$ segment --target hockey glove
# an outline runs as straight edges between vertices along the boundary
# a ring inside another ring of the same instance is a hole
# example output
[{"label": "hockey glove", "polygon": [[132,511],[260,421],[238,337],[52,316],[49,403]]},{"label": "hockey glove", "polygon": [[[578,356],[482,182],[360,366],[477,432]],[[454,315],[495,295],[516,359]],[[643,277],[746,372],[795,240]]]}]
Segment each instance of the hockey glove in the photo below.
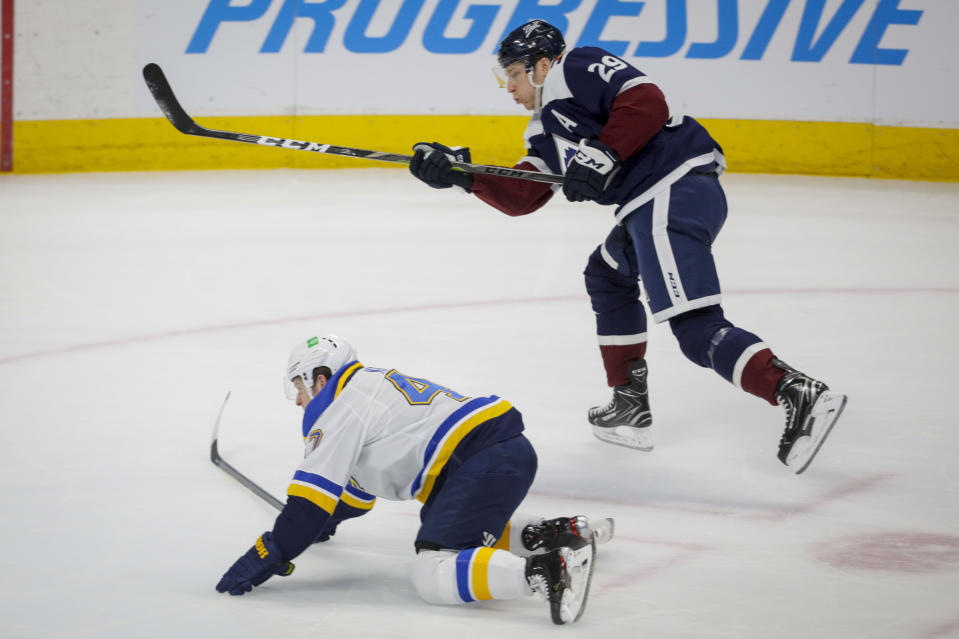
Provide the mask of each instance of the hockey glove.
[{"label": "hockey glove", "polygon": [[414,155],[409,165],[410,171],[413,175],[433,188],[449,188],[455,185],[469,192],[473,181],[472,177],[468,174],[453,168],[451,162],[458,162],[467,163],[471,162],[469,147],[457,147],[451,148],[435,142],[433,143],[418,143],[413,147]]},{"label": "hockey glove", "polygon": [[589,200],[595,200],[601,197],[619,169],[621,164],[615,152],[610,148],[601,142],[583,138],[580,143],[578,150],[567,168],[563,183],[563,191],[567,199],[574,202]]},{"label": "hockey glove", "polygon": [[254,586],[258,586],[274,575],[289,576],[293,571],[294,565],[281,559],[279,550],[274,541],[272,532],[265,532],[256,542],[253,547],[237,560],[223,576],[216,586],[216,590],[221,593],[228,591],[230,595],[241,595],[251,591]]}]

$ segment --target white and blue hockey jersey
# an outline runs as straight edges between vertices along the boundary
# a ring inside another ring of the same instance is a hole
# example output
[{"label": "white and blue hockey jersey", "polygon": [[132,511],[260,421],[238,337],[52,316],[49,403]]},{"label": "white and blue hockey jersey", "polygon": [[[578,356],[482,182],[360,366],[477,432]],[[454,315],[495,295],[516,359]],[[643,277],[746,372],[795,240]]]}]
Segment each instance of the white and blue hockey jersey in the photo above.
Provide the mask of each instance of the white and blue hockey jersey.
[{"label": "white and blue hockey jersey", "polygon": [[394,369],[366,368],[357,362],[343,368],[308,405],[304,415],[303,426],[306,454],[289,487],[288,494],[305,498],[331,514],[351,476],[366,493],[392,500],[428,500],[437,478],[454,452],[464,457],[465,447],[476,449],[519,433],[505,433],[487,423],[511,409],[510,403],[495,396],[469,397],[424,379],[405,375]]},{"label": "white and blue hockey jersey", "polygon": [[494,395],[469,397],[425,379],[409,376],[392,369],[367,367],[353,361],[341,368],[307,406],[303,419],[304,457],[289,485],[287,503],[276,522],[273,536],[287,558],[294,557],[338,522],[369,510],[377,497],[393,500],[418,500],[425,503],[432,494],[443,471],[454,458],[461,461],[476,451],[522,433],[522,419],[497,419],[515,409],[506,401]]}]

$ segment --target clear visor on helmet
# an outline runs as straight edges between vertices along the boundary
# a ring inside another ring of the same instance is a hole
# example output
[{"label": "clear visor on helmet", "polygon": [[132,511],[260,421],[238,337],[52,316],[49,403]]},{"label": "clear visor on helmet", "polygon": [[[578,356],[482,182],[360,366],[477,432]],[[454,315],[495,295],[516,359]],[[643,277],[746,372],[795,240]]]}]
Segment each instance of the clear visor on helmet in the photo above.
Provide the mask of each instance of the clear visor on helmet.
[{"label": "clear visor on helmet", "polygon": [[497,65],[492,67],[493,74],[500,88],[506,88],[510,79],[515,79],[520,75],[527,75],[532,82],[532,66],[524,66],[524,60],[515,60],[503,66]]},{"label": "clear visor on helmet", "polygon": [[499,88],[503,89],[507,87],[506,86],[507,81],[505,72],[503,68],[495,64],[491,69]]},{"label": "clear visor on helmet", "polygon": [[301,391],[306,391],[312,400],[312,382],[308,373],[304,373],[300,375],[295,375],[288,377],[284,380],[284,388],[287,399],[292,400],[296,400]]}]

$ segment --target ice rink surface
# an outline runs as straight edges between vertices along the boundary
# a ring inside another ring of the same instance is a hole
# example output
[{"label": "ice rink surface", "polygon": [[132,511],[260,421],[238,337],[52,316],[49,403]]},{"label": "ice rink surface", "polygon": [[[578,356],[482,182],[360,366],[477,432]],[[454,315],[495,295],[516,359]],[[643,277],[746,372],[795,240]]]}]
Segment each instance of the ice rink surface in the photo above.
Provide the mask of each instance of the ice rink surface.
[{"label": "ice rink surface", "polygon": [[[927,639],[959,636],[959,421],[956,408],[959,344],[959,184],[729,174],[723,178],[732,211],[715,247],[728,318],[762,337],[783,360],[849,395],[848,408],[818,457],[804,475],[792,475],[775,459],[784,414],[684,359],[666,325],[650,325],[648,355],[656,450],[646,454],[594,440],[584,418],[588,407],[609,401],[581,269],[611,225],[611,210],[555,199],[534,215],[511,219],[460,193],[431,191],[400,169],[7,176],[0,179],[0,637],[420,637],[534,637],[570,634],[593,637]],[[420,601],[409,582],[419,504],[379,501],[372,514],[341,526],[333,540],[303,553],[291,578],[274,578],[244,598],[219,595],[213,588],[220,576],[273,522],[275,511],[209,462],[212,423],[228,390],[220,437],[222,456],[280,498],[301,456],[300,411],[283,396],[281,378],[290,348],[301,338],[330,331],[352,339],[364,364],[394,367],[470,394],[499,394],[522,410],[541,465],[524,510],[549,515],[615,516],[617,537],[600,549],[589,607],[578,625],[554,628],[546,604],[534,599],[436,608]]]}]

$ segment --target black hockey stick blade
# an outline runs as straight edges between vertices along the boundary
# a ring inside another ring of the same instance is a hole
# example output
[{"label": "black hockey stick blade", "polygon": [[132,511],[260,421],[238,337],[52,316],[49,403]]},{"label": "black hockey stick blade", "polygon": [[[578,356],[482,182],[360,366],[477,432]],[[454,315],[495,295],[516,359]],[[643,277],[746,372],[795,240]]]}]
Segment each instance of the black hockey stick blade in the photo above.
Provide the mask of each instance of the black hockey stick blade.
[{"label": "black hockey stick blade", "polygon": [[[160,66],[154,63],[149,63],[143,69],[143,75],[148,88],[165,116],[177,130],[184,134],[296,150],[395,163],[410,164],[412,156],[284,138],[232,132],[210,129],[200,126],[187,114],[178,101]],[[564,176],[497,166],[452,162],[453,167],[467,173],[476,173],[555,184],[561,184]]]},{"label": "black hockey stick blade", "polygon": [[197,125],[181,106],[177,100],[161,68],[156,63],[149,63],[143,69],[143,75],[146,83],[154,99],[166,117],[176,129],[182,133],[196,135]]},{"label": "black hockey stick blade", "polygon": [[285,505],[279,500],[241,473],[228,463],[219,455],[218,448],[218,433],[222,416],[227,402],[232,392],[228,392],[217,416],[213,432],[210,453],[212,463],[219,467],[255,494],[281,512]]}]

